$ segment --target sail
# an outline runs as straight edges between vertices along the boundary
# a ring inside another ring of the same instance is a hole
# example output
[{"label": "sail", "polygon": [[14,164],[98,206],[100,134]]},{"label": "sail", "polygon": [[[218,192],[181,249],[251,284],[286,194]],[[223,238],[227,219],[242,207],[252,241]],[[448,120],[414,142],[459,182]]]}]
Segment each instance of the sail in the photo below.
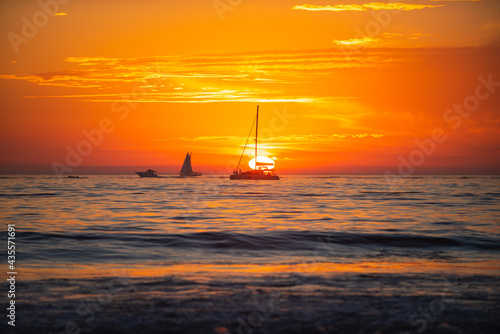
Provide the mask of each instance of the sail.
[{"label": "sail", "polygon": [[193,173],[193,171],[191,165],[191,156],[189,152],[188,152],[184,161],[184,163],[180,172],[182,174],[189,174]]}]

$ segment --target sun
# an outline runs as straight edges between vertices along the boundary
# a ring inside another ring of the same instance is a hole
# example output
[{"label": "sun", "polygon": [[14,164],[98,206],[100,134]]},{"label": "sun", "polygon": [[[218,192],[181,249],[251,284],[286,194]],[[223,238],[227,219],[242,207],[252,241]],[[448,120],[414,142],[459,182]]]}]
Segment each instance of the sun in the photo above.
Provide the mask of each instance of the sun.
[{"label": "sun", "polygon": [[[275,165],[275,164],[274,160],[266,156],[257,156],[257,164],[259,169],[270,169],[268,170],[274,169]],[[249,161],[249,164],[250,168],[255,169],[255,158],[253,158],[253,159]]]}]

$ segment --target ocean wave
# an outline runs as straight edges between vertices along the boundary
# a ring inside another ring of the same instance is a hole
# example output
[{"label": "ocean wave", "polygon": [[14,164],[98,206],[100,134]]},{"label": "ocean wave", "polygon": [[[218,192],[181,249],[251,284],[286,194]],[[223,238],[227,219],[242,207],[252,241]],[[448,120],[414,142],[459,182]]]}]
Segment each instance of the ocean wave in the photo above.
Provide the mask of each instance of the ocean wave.
[{"label": "ocean wave", "polygon": [[65,234],[33,232],[24,232],[19,235],[19,240],[34,241],[54,241],[61,240],[121,242],[125,242],[130,246],[134,245],[139,247],[160,246],[180,248],[231,249],[256,250],[278,250],[283,251],[314,250],[320,247],[331,245],[344,245],[368,248],[372,246],[402,248],[427,248],[431,249],[448,248],[459,248],[496,251],[500,251],[500,240],[496,238],[453,236],[444,237],[413,234],[393,233],[355,233],[337,232],[333,233],[310,231],[281,231],[279,232],[253,233],[215,232],[203,232],[176,234],[123,233],[69,233]]},{"label": "ocean wave", "polygon": [[5,194],[0,194],[0,197],[28,197],[47,196],[58,196],[62,194],[58,193],[29,193],[11,194],[7,194],[3,193]]}]

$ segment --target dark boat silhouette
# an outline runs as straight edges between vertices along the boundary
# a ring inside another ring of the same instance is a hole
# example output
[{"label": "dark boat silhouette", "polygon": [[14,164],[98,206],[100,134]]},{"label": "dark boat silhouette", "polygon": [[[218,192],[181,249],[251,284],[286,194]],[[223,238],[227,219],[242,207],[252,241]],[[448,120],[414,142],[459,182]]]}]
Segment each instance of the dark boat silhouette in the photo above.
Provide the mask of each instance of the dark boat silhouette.
[{"label": "dark boat silhouette", "polygon": [[[242,172],[239,168],[240,163],[246,148],[246,143],[244,148],[237,167],[230,176],[230,180],[280,180],[279,176],[275,172],[273,169],[269,169],[269,166],[273,166],[273,164],[269,163],[258,162],[257,157],[258,133],[258,124],[259,110],[259,106],[257,106],[257,112],[255,122],[256,126],[255,139],[255,170],[248,171]],[[247,142],[248,144],[248,137]],[[252,127],[253,130],[253,124]]]},{"label": "dark boat silhouette", "polygon": [[150,169],[149,169],[144,172],[135,172],[141,177],[158,177],[157,172],[157,171]]},{"label": "dark boat silhouette", "polygon": [[191,177],[200,176],[203,174],[200,172],[195,172],[192,170],[191,161],[191,152],[188,152],[186,156],[182,167],[180,173],[179,173],[181,177]]}]

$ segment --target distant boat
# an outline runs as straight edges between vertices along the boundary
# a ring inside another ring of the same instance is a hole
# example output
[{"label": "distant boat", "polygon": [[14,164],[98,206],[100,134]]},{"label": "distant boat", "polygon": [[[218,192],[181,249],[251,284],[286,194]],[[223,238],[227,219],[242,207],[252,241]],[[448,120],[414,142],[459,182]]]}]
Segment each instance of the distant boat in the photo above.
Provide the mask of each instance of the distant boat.
[{"label": "distant boat", "polygon": [[157,171],[150,169],[149,169],[144,172],[135,172],[141,177],[158,177],[157,172]]},{"label": "distant boat", "polygon": [[192,170],[191,161],[191,154],[193,153],[188,152],[185,158],[184,163],[180,172],[180,176],[183,177],[189,177],[200,176],[203,174],[200,172],[195,172]]},{"label": "distant boat", "polygon": [[[275,173],[273,169],[270,169],[267,167],[273,164],[258,162],[257,159],[258,131],[258,126],[259,106],[257,106],[257,112],[255,122],[256,126],[255,139],[255,170],[242,172],[239,168],[240,163],[246,148],[246,143],[244,148],[237,167],[230,176],[230,180],[280,180],[279,176]],[[248,137],[247,142],[248,144]],[[253,130],[253,124],[252,127]]]},{"label": "distant boat", "polygon": [[69,175],[68,178],[81,178],[79,176],[71,175]]}]

